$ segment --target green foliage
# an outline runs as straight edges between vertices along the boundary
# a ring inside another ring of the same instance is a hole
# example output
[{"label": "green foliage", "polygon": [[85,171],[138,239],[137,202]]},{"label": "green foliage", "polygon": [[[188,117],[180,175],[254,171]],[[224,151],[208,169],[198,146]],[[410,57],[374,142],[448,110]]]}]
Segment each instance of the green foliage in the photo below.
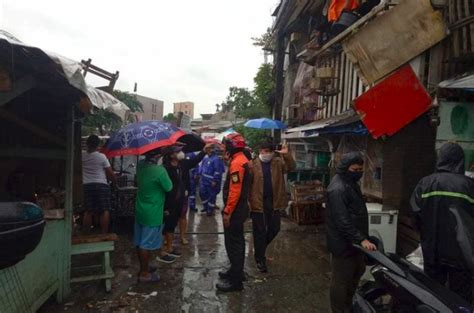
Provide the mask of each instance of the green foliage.
[{"label": "green foliage", "polygon": [[266,32],[259,37],[252,37],[253,45],[258,47],[262,47],[262,49],[267,50],[274,50],[274,44],[273,40],[272,29],[269,27]]},{"label": "green foliage", "polygon": [[[123,126],[123,122],[120,117],[111,112],[101,109],[95,109],[93,114],[89,115],[84,119],[83,124],[83,134],[86,135],[94,134],[98,132],[102,136],[109,134]],[[128,92],[118,90],[114,90],[112,93],[113,96],[125,104],[129,108],[131,112],[143,112],[143,108],[141,103],[137,99],[135,95]],[[128,122],[134,122],[133,116],[129,116]]]},{"label": "green foliage", "polygon": [[[254,79],[254,90],[250,91],[244,88],[233,87],[229,88],[229,94],[222,106],[223,111],[234,111],[239,118],[252,119],[266,117],[271,117],[271,110],[273,102],[275,85],[272,70],[271,64],[262,64],[259,69]],[[259,145],[265,141],[271,134],[271,130],[264,130],[249,128],[242,125],[238,125],[233,128],[243,135],[246,140],[248,145],[255,151],[258,149]]]},{"label": "green foliage", "polygon": [[115,98],[116,98],[128,106],[131,112],[143,112],[143,108],[142,105],[137,99],[135,95],[125,91],[115,90],[112,93]]},{"label": "green foliage", "polygon": [[229,88],[229,94],[226,99],[226,100],[222,105],[223,111],[228,112],[233,110],[238,117],[246,117],[247,110],[254,105],[254,98],[251,92],[246,88],[239,88],[234,86]]},{"label": "green foliage", "polygon": [[246,127],[242,124],[234,127],[234,129],[244,137],[248,146],[252,148],[253,151],[257,151],[261,143],[265,142],[270,135],[271,135],[271,131],[270,130],[266,130],[250,128]]},{"label": "green foliage", "polygon": [[99,133],[99,135],[103,136],[109,134],[114,131],[122,127],[123,123],[120,117],[111,112],[101,109],[96,109],[94,113],[89,115],[84,119],[82,124],[83,128],[82,135],[87,135]]},{"label": "green foliage", "polygon": [[168,122],[172,122],[177,120],[177,118],[173,113],[169,113],[163,117],[163,121]]},{"label": "green foliage", "polygon": [[261,65],[254,79],[255,86],[254,89],[254,96],[258,104],[271,108],[274,96],[275,84],[272,71],[272,64],[266,63]]},{"label": "green foliage", "polygon": [[234,111],[237,117],[248,119],[251,119],[265,117],[270,117],[271,115],[272,100],[275,86],[272,71],[272,66],[269,64],[262,64],[259,69],[254,79],[255,84],[253,92],[246,88],[232,87],[229,88],[229,94],[221,106],[224,112]]}]

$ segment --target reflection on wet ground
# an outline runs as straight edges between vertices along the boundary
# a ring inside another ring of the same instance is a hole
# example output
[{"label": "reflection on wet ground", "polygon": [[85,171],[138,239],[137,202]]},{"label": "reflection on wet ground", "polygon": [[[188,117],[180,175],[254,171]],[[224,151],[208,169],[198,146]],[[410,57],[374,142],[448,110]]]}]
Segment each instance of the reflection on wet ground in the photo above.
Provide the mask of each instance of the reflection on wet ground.
[{"label": "reflection on wet ground", "polygon": [[253,247],[250,220],[246,224],[247,253],[246,268],[248,279],[243,292],[227,294],[216,293],[215,286],[219,271],[228,265],[224,244],[223,226],[220,215],[209,217],[191,212],[189,216],[189,245],[181,248],[183,255],[176,263],[170,265],[158,264],[158,271],[162,279],[158,284],[136,284],[136,276],[138,263],[130,234],[121,234],[113,258],[116,277],[113,283],[113,291],[109,294],[105,293],[102,282],[72,285],[72,295],[66,304],[59,305],[51,303],[44,306],[40,312],[115,312],[289,312],[328,312],[328,296],[329,274],[328,258],[324,248],[324,231],[322,227],[308,226],[299,226],[283,218],[282,231],[269,248],[268,255],[273,259],[269,263],[269,274],[262,274],[257,271],[253,259]]}]

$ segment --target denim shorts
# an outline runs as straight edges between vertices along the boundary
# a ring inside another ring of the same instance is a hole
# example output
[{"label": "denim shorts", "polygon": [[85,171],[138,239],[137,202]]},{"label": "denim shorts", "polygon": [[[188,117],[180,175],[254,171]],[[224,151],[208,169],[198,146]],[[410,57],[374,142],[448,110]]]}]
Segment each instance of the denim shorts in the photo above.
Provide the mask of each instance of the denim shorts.
[{"label": "denim shorts", "polygon": [[142,225],[135,222],[134,231],[134,243],[138,248],[146,250],[157,250],[161,248],[162,244],[162,235],[163,225],[151,227]]}]

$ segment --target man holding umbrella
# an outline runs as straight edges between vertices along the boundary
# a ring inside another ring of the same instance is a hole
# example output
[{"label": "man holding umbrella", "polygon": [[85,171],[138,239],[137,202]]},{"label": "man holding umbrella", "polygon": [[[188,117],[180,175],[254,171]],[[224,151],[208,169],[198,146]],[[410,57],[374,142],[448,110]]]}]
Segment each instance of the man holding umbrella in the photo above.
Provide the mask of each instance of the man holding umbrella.
[{"label": "man holding umbrella", "polygon": [[[169,177],[166,170],[163,166],[162,151],[159,149],[148,152],[145,156],[145,160],[140,162],[137,166],[137,181],[138,187],[136,199],[134,242],[137,248],[137,252],[140,263],[140,270],[138,277],[138,282],[155,282],[159,281],[159,276],[149,266],[151,251],[155,251],[160,249],[162,244],[162,239],[164,207],[166,193],[171,191],[173,187],[172,182]],[[171,257],[163,254],[162,258],[167,258],[170,262],[175,259]]]},{"label": "man holding umbrella", "polygon": [[[139,281],[151,282],[158,281],[159,277],[154,272],[156,268],[149,268],[150,252],[161,248],[165,195],[173,189],[173,185],[166,170],[162,165],[163,147],[175,145],[178,140],[184,143],[190,151],[203,149],[204,144],[202,139],[170,124],[157,121],[141,121],[124,127],[112,135],[103,149],[103,153],[109,158],[124,155],[145,155],[145,159],[137,165],[137,181],[138,187],[136,199],[135,226],[135,234],[134,239],[140,263]],[[168,263],[175,262],[174,258],[161,251],[161,259],[167,259]]]}]

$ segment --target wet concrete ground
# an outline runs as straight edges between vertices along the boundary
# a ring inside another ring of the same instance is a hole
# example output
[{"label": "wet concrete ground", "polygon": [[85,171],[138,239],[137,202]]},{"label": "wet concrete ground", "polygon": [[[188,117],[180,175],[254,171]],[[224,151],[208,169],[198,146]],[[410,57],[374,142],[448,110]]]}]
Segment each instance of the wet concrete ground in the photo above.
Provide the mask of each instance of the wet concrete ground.
[{"label": "wet concrete ground", "polygon": [[[207,312],[328,312],[329,263],[324,246],[324,231],[322,227],[310,226],[299,226],[288,220],[283,218],[282,230],[269,249],[267,256],[274,258],[269,263],[269,273],[261,274],[256,269],[253,257],[253,246],[251,232],[251,221],[247,222],[246,270],[248,278],[243,292],[224,294],[216,292],[215,287],[219,271],[227,267],[228,261],[224,246],[223,228],[220,214],[210,217],[191,212],[189,216],[189,245],[181,248],[177,240],[176,245],[184,255],[171,265],[157,263],[161,281],[157,283],[137,283],[138,262],[132,242],[131,232],[120,235],[113,258],[113,265],[116,276],[113,282],[112,292],[107,294],[102,282],[77,284],[72,285],[72,296],[63,304],[47,303],[39,312],[62,312]],[[74,260],[73,264],[78,262],[85,263],[87,259]]]}]

